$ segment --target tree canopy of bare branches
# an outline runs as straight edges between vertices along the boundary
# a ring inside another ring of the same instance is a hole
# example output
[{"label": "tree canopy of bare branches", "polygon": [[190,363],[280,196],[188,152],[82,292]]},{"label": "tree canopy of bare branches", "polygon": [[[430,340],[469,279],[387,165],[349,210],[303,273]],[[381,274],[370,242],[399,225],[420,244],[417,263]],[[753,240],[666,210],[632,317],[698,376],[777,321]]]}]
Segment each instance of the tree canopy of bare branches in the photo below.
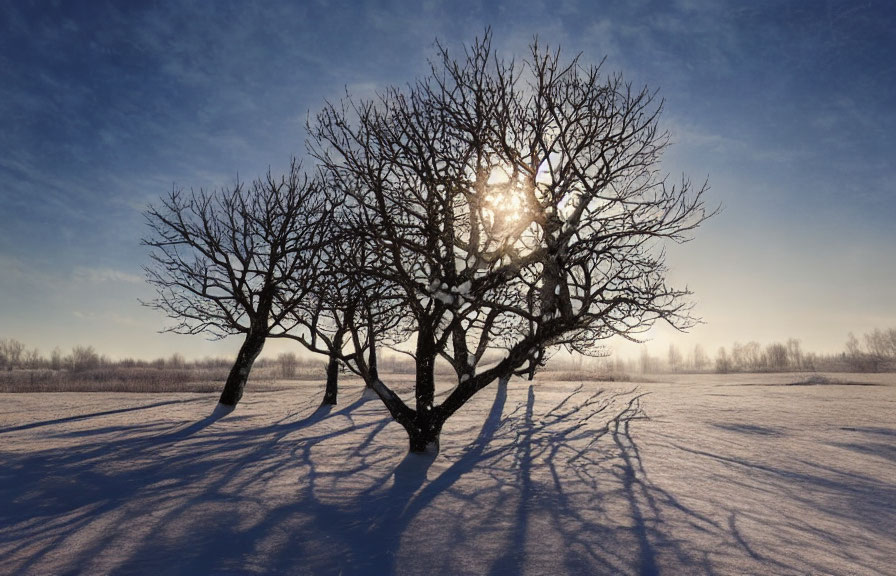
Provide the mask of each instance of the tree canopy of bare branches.
[{"label": "tree canopy of bare branches", "polygon": [[[601,354],[603,340],[614,335],[635,339],[659,320],[682,330],[694,325],[688,291],[666,283],[664,242],[683,242],[708,215],[703,200],[706,185],[694,187],[686,178],[673,187],[659,171],[659,161],[670,139],[658,126],[662,105],[648,88],[635,89],[621,78],[534,43],[525,62],[503,60],[493,51],[488,33],[457,57],[441,46],[428,76],[405,88],[388,87],[374,100],[347,99],[325,107],[310,125],[310,147],[330,184],[329,194],[340,194],[350,226],[373,255],[354,272],[370,283],[387,286],[403,321],[397,329],[414,333],[415,402],[409,406],[382,381],[373,386],[395,419],[407,429],[412,452],[436,446],[443,423],[478,391],[493,382],[524,370],[533,371],[548,352],[561,346],[586,354]],[[435,402],[434,364],[439,355],[454,367],[458,384],[439,405]],[[487,366],[480,365],[486,351],[502,350],[502,360]]]}]

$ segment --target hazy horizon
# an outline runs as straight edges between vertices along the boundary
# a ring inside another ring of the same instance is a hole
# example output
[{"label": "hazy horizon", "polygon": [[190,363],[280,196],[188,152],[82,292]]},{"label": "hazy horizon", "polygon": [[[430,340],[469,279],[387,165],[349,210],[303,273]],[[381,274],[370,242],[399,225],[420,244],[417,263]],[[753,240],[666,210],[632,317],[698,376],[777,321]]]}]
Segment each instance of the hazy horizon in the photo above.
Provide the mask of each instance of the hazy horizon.
[{"label": "hazy horizon", "polygon": [[[822,357],[834,357],[846,352],[846,336],[840,346],[830,350],[820,350],[807,347],[804,340],[796,335],[764,341],[748,338],[708,344],[701,341],[688,341],[687,335],[674,335],[670,337],[654,339],[642,342],[622,341],[618,339],[607,340],[607,353],[603,356],[583,356],[581,360],[584,367],[589,368],[599,365],[602,360],[619,358],[625,362],[638,362],[645,352],[652,358],[663,364],[667,361],[670,346],[675,346],[687,366],[692,361],[696,346],[700,346],[709,364],[704,368],[711,369],[721,347],[729,355],[734,347],[758,343],[763,352],[772,344],[787,344],[790,339],[798,340],[802,354],[815,354]],[[54,349],[58,349],[62,356],[70,355],[74,347],[91,347],[96,354],[112,362],[137,360],[149,362],[178,355],[187,362],[201,361],[210,359],[233,360],[243,339],[237,335],[216,341],[183,335],[168,335],[182,339],[186,346],[157,354],[149,353],[114,354],[90,341],[80,341],[70,346],[48,346],[0,334],[0,340],[13,339],[23,344],[26,350],[37,350],[44,360],[49,360]],[[283,353],[293,353],[299,358],[326,363],[326,356],[310,352],[293,340],[287,339],[269,338],[259,358],[275,360]],[[380,351],[381,357],[407,359],[408,346],[404,346],[407,350],[397,351],[387,347]],[[575,358],[579,355],[560,349],[550,357],[564,362]],[[854,333],[862,346],[864,333]]]},{"label": "hazy horizon", "polygon": [[[140,269],[148,260],[142,211],[174,186],[215,189],[287,167],[291,156],[304,156],[305,117],[346,93],[370,95],[390,84],[408,84],[425,71],[436,39],[457,51],[491,25],[501,55],[522,58],[533,36],[589,63],[605,60],[604,72],[620,72],[635,85],[658,89],[665,103],[661,124],[673,137],[662,166],[673,182],[685,174],[696,183],[709,180],[708,204],[724,210],[697,230],[693,242],[669,248],[670,280],[694,290],[695,313],[705,321],[685,336],[658,328],[647,348],[661,357],[673,341],[685,352],[700,343],[712,357],[719,346],[756,341],[764,345],[797,337],[806,351],[829,354],[842,351],[848,335],[896,326],[896,226],[894,149],[896,73],[890,58],[896,48],[896,8],[887,3],[756,2],[749,5],[705,0],[601,6],[572,1],[517,4],[384,2],[359,8],[354,3],[274,4],[252,7],[236,2],[158,6],[3,3],[0,8],[0,295],[0,338],[14,338],[47,353],[86,344],[113,358],[229,356],[237,351],[239,337],[213,343],[203,338],[157,333],[168,320],[137,302],[154,296]],[[266,356],[298,349],[294,343],[269,341]],[[636,356],[640,345],[609,341],[624,356]]]}]

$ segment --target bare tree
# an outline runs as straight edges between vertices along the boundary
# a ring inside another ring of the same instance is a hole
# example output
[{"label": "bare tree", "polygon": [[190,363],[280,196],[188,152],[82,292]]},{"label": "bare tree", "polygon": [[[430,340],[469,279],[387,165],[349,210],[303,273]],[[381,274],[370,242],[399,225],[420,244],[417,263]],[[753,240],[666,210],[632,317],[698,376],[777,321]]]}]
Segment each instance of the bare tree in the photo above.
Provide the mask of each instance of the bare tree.
[{"label": "bare tree", "polygon": [[668,351],[668,363],[670,371],[677,372],[681,370],[683,362],[683,357],[680,351],[675,344],[670,344]]},{"label": "bare tree", "polygon": [[0,339],[0,368],[4,367],[8,370],[21,367],[22,360],[22,356],[26,349],[25,344],[13,338],[8,339]]},{"label": "bare tree", "polygon": [[151,231],[144,244],[151,247],[151,263],[145,269],[148,281],[156,287],[158,298],[145,304],[165,312],[175,323],[166,330],[184,334],[207,334],[217,338],[238,334],[244,335],[244,340],[223,389],[219,402],[232,407],[239,402],[252,367],[268,337],[286,337],[297,326],[293,315],[313,287],[320,270],[320,246],[328,240],[330,207],[317,182],[304,175],[298,162],[293,161],[288,174],[276,180],[270,173],[247,186],[239,182],[233,188],[212,192],[174,190],[162,199],[160,206],[148,208],[146,216]]},{"label": "bare tree", "polygon": [[63,356],[61,348],[57,346],[51,351],[50,362],[50,368],[55,371],[61,370],[63,366]]},{"label": "bare tree", "polygon": [[896,329],[882,330],[878,328],[863,335],[864,346],[853,333],[849,333],[844,358],[851,367],[857,370],[877,372],[885,368],[888,362],[896,361]]},{"label": "bare tree", "polygon": [[732,360],[728,355],[725,347],[720,347],[717,352],[715,363],[715,367],[717,372],[722,373],[726,373],[731,372],[732,368]]},{"label": "bare tree", "polygon": [[82,346],[78,345],[72,349],[70,365],[71,370],[77,372],[95,369],[100,366],[100,356],[92,346]]},{"label": "bare tree", "polygon": [[168,359],[166,363],[167,367],[177,369],[184,369],[186,366],[186,358],[181,354],[175,351]]},{"label": "bare tree", "polygon": [[784,344],[776,342],[769,345],[766,348],[765,356],[768,369],[774,371],[781,371],[788,367],[788,349]]},{"label": "bare tree", "polygon": [[743,368],[750,371],[758,371],[767,363],[763,353],[761,345],[756,341],[749,341],[743,347],[743,359],[744,363]]},{"label": "bare tree", "polygon": [[873,362],[867,353],[862,350],[862,347],[857,337],[851,332],[849,332],[846,345],[845,359],[850,366],[856,370],[863,371],[874,370]]},{"label": "bare tree", "polygon": [[799,339],[793,338],[789,338],[786,344],[787,350],[788,362],[791,368],[798,371],[803,370],[804,356],[801,347],[801,343]]},{"label": "bare tree", "polygon": [[291,353],[281,353],[277,358],[280,368],[280,376],[285,379],[290,379],[295,378],[297,369],[298,360],[295,354],[290,352]]},{"label": "bare tree", "polygon": [[709,360],[705,351],[702,345],[696,344],[693,351],[693,364],[696,371],[701,371],[709,364]]},{"label": "bare tree", "polygon": [[40,351],[36,348],[26,349],[23,355],[23,366],[30,369],[35,369],[39,368],[46,363],[45,359],[41,355]]},{"label": "bare tree", "polygon": [[[430,74],[406,89],[389,87],[374,101],[347,100],[326,106],[310,127],[312,151],[332,180],[344,193],[364,241],[377,254],[356,271],[373,282],[394,286],[399,311],[414,334],[415,394],[411,406],[379,379],[373,385],[378,395],[409,436],[411,452],[437,445],[443,423],[481,389],[516,372],[532,374],[550,351],[559,347],[589,355],[604,354],[603,339],[618,335],[634,340],[658,320],[683,330],[693,324],[687,290],[669,287],[665,280],[663,241],[683,241],[706,217],[702,197],[706,187],[693,188],[687,180],[670,187],[657,168],[668,138],[658,127],[661,104],[649,89],[634,89],[617,75],[604,75],[598,66],[585,66],[577,58],[567,61],[535,42],[525,63],[503,61],[492,51],[489,33],[456,59],[442,46]],[[434,365],[439,355],[454,367],[457,383],[440,405],[435,402]],[[502,351],[501,361],[482,366],[483,357],[488,350]]]},{"label": "bare tree", "polygon": [[[322,247],[322,265],[314,287],[303,302],[295,311],[293,317],[298,329],[288,336],[298,340],[307,350],[328,356],[326,385],[323,404],[337,404],[339,368],[343,366],[362,377],[369,387],[378,379],[378,347],[382,344],[395,344],[407,338],[407,332],[396,330],[404,318],[396,308],[389,286],[357,272],[364,264],[377,257],[354,226],[341,215],[334,216],[334,229],[331,242]],[[341,206],[345,199],[338,196],[338,187],[327,187],[333,206]]]},{"label": "bare tree", "polygon": [[745,346],[739,342],[735,342],[732,347],[730,358],[730,366],[729,370],[744,370],[748,362],[746,357]]},{"label": "bare tree", "polygon": [[642,374],[650,374],[658,372],[659,370],[660,359],[651,355],[647,345],[642,345],[641,348],[638,360],[639,370]]},{"label": "bare tree", "polygon": [[873,357],[880,363],[896,360],[896,329],[882,330],[878,328],[864,335],[865,344],[869,354]]}]

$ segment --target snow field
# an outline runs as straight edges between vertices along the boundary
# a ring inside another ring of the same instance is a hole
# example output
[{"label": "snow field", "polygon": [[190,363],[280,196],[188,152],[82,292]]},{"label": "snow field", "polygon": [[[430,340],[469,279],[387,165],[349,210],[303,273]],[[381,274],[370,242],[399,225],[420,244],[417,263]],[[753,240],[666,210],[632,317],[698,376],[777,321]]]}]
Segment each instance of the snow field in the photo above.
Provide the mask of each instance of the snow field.
[{"label": "snow field", "polygon": [[831,375],[822,385],[785,386],[806,380],[804,375],[677,376],[660,383],[589,383],[512,380],[506,389],[486,388],[446,424],[437,459],[407,455],[406,435],[376,399],[363,399],[358,382],[344,383],[339,407],[317,411],[324,383],[304,383],[279,392],[248,392],[234,413],[212,416],[216,394],[0,394],[0,573],[19,574],[707,574],[894,574],[896,548],[896,377]]}]

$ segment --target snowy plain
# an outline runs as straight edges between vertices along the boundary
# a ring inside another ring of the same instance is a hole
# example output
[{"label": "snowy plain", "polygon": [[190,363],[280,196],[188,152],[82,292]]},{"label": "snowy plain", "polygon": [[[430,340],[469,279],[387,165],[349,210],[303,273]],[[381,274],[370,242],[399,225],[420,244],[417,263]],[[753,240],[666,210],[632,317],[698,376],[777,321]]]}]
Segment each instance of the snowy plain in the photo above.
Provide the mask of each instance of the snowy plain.
[{"label": "snowy plain", "polygon": [[687,574],[788,574],[896,575],[896,376],[778,374],[657,376],[657,382],[617,383],[512,380],[506,388],[488,387],[445,424],[439,457],[407,456],[406,436],[377,399],[364,399],[359,381],[344,381],[338,407],[318,411],[322,382],[297,383],[277,392],[247,392],[237,410],[223,417],[212,417],[216,394],[0,394],[0,574],[424,574],[428,575]]}]

